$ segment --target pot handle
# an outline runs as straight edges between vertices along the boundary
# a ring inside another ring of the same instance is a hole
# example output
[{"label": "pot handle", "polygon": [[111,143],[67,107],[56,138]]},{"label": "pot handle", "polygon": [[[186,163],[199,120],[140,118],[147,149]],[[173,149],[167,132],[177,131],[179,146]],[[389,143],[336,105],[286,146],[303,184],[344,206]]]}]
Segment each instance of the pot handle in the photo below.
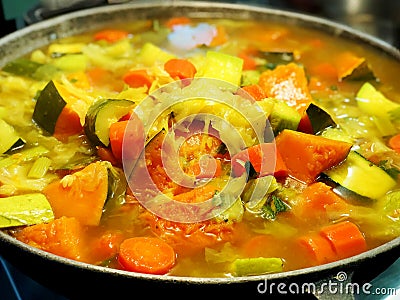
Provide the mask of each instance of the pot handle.
[{"label": "pot handle", "polygon": [[320,300],[355,300],[355,294],[358,290],[354,289],[361,288],[357,284],[352,282],[354,271],[350,271],[346,272],[340,270],[337,274],[331,277],[325,278],[319,281],[315,282],[316,289],[312,292],[315,297]]}]

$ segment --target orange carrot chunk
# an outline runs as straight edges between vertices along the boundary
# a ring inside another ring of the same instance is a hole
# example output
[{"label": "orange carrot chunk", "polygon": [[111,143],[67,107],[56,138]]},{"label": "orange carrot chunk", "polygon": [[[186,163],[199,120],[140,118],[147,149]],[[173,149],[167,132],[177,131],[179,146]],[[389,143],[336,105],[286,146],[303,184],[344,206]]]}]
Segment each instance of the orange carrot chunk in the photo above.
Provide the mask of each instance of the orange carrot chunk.
[{"label": "orange carrot chunk", "polygon": [[340,259],[346,258],[363,252],[367,250],[367,244],[365,239],[362,233],[357,226],[353,223],[349,221],[342,222],[327,226],[321,229],[320,235],[327,239],[331,244]]},{"label": "orange carrot chunk", "polygon": [[331,244],[328,240],[321,236],[317,234],[312,234],[300,237],[297,241],[306,256],[310,257],[314,264],[318,265],[331,262],[337,259],[337,256]]},{"label": "orange carrot chunk", "polygon": [[124,269],[135,272],[160,275],[168,273],[175,264],[176,256],[174,249],[164,241],[158,238],[148,237],[135,237],[124,240],[121,244],[119,251],[118,260]]},{"label": "orange carrot chunk", "polygon": [[396,151],[400,153],[400,134],[398,134],[393,136],[389,139],[388,143],[389,147]]},{"label": "orange carrot chunk", "polygon": [[123,81],[131,87],[136,88],[145,86],[149,89],[154,79],[152,76],[148,74],[146,70],[131,70],[126,73],[123,77]]},{"label": "orange carrot chunk", "polygon": [[94,38],[96,40],[104,40],[110,43],[114,43],[128,37],[129,33],[127,31],[114,29],[105,29],[95,33]]},{"label": "orange carrot chunk", "polygon": [[180,79],[193,78],[197,71],[195,67],[189,60],[185,59],[170,59],[164,64],[164,68],[167,73],[173,78],[176,79]]},{"label": "orange carrot chunk", "polygon": [[293,177],[305,183],[310,183],[314,181],[319,174],[325,170],[338,164],[346,158],[352,145],[346,142],[339,141],[328,139],[323,137],[285,129],[276,137],[276,144],[277,150],[281,155],[284,162],[288,169],[288,174]]},{"label": "orange carrot chunk", "polygon": [[109,131],[110,143],[111,149],[114,156],[117,160],[118,162],[122,162],[122,152],[123,142],[125,131],[129,121],[125,121],[121,121],[111,124]]}]

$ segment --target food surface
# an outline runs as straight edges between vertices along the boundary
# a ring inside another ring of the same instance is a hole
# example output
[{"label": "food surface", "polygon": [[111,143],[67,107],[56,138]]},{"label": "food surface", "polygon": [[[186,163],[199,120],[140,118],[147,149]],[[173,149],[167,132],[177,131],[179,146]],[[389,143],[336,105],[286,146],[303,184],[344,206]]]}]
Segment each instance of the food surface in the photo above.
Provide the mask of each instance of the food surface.
[{"label": "food surface", "polygon": [[332,262],[365,252],[400,236],[400,63],[387,55],[354,42],[311,29],[262,21],[175,17],[170,19],[138,20],[57,40],[5,65],[0,72],[0,227],[4,232],[29,245],[66,258],[105,267],[149,274],[197,277],[223,277],[246,276],[288,271]]}]

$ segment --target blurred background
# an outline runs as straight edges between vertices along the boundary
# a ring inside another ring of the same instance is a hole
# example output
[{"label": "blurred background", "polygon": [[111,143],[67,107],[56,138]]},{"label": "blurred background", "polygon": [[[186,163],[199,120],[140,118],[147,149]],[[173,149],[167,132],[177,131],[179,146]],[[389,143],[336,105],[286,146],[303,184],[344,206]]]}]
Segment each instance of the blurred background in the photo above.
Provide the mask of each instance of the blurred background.
[{"label": "blurred background", "polygon": [[[244,4],[249,4],[266,7],[271,7],[300,12],[326,18],[335,21],[343,23],[357,29],[375,36],[393,45],[398,48],[400,47],[400,0],[287,0],[250,0],[234,1],[224,0],[215,2],[224,2]],[[80,9],[103,5],[110,5],[123,2],[128,2],[129,0],[27,0],[21,1],[9,0],[2,0],[0,15],[1,20],[0,37],[33,23],[61,14]],[[140,2],[134,0],[130,2]]]},{"label": "blurred background", "polygon": [[[400,0],[276,0],[258,0],[229,1],[213,1],[243,4],[249,4],[262,7],[276,8],[298,12],[325,18],[348,25],[354,28],[379,38],[400,49]],[[0,11],[0,38],[19,29],[52,17],[73,11],[97,6],[110,5],[130,1],[127,0],[18,0],[1,0]],[[46,299],[67,300],[47,289],[20,273],[0,257],[0,299],[13,300]],[[369,295],[372,297],[363,297],[362,300],[371,300],[382,299],[389,300],[400,299],[400,259],[371,282],[374,286],[397,287],[398,295],[385,296]],[[130,2],[140,2],[140,0],[134,0]],[[167,0],[172,2],[175,0]]]}]

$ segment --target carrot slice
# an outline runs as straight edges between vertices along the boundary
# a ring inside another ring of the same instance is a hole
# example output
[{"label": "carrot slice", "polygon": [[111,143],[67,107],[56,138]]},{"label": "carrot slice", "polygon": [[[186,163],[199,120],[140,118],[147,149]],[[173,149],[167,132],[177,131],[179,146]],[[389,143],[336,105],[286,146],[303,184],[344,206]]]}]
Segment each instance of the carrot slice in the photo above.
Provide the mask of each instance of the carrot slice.
[{"label": "carrot slice", "polygon": [[164,241],[158,238],[148,237],[134,237],[125,240],[121,243],[119,251],[118,260],[123,267],[127,270],[135,272],[160,275],[168,273],[175,264],[176,256],[174,249]]},{"label": "carrot slice", "polygon": [[259,84],[264,90],[269,97],[274,97],[280,100],[283,100],[287,102],[289,106],[295,107],[302,114],[312,100],[311,94],[308,89],[308,85],[307,78],[305,74],[304,68],[294,63],[290,63],[286,65],[280,65],[273,70],[264,71],[260,76],[259,80]]},{"label": "carrot slice", "polygon": [[362,233],[357,226],[357,225],[349,221],[342,222],[327,226],[321,229],[320,234],[322,236],[329,240],[332,246],[340,259],[349,257],[363,252],[367,250],[367,244],[365,239]]},{"label": "carrot slice", "polygon": [[124,82],[130,86],[130,87],[134,88],[146,86],[149,89],[154,79],[152,76],[148,74],[146,70],[131,70],[126,73],[123,77]]},{"label": "carrot slice", "polygon": [[171,29],[175,26],[179,25],[183,25],[190,24],[191,21],[190,18],[186,17],[182,16],[184,17],[175,17],[171,18],[165,23],[166,27],[171,28]]},{"label": "carrot slice", "polygon": [[400,134],[398,134],[393,136],[389,139],[388,143],[389,147],[396,151],[400,153]]},{"label": "carrot slice", "polygon": [[331,244],[328,240],[321,236],[315,233],[316,234],[312,234],[300,237],[297,241],[298,245],[300,245],[300,249],[302,249],[306,256],[310,258],[313,263],[318,265],[331,262],[337,259],[337,256]]},{"label": "carrot slice", "polygon": [[276,138],[276,145],[277,149],[280,153],[285,164],[287,166],[289,175],[305,183],[310,183],[314,181],[319,174],[325,170],[338,164],[346,158],[352,146],[352,145],[346,142],[339,141],[328,139],[323,137],[285,129]]},{"label": "carrot slice", "polygon": [[175,78],[180,79],[193,78],[197,71],[195,67],[189,60],[185,59],[169,59],[164,65],[164,69],[172,78],[177,79]]},{"label": "carrot slice", "polygon": [[117,160],[118,162],[122,162],[122,153],[123,141],[126,128],[128,124],[129,120],[125,120],[127,121],[122,121],[116,122],[112,124],[111,125],[109,129],[110,144],[112,152],[114,156]]},{"label": "carrot slice", "polygon": [[129,32],[123,30],[113,29],[105,29],[95,33],[94,38],[96,40],[104,40],[110,43],[114,43],[128,37],[129,33]]}]

